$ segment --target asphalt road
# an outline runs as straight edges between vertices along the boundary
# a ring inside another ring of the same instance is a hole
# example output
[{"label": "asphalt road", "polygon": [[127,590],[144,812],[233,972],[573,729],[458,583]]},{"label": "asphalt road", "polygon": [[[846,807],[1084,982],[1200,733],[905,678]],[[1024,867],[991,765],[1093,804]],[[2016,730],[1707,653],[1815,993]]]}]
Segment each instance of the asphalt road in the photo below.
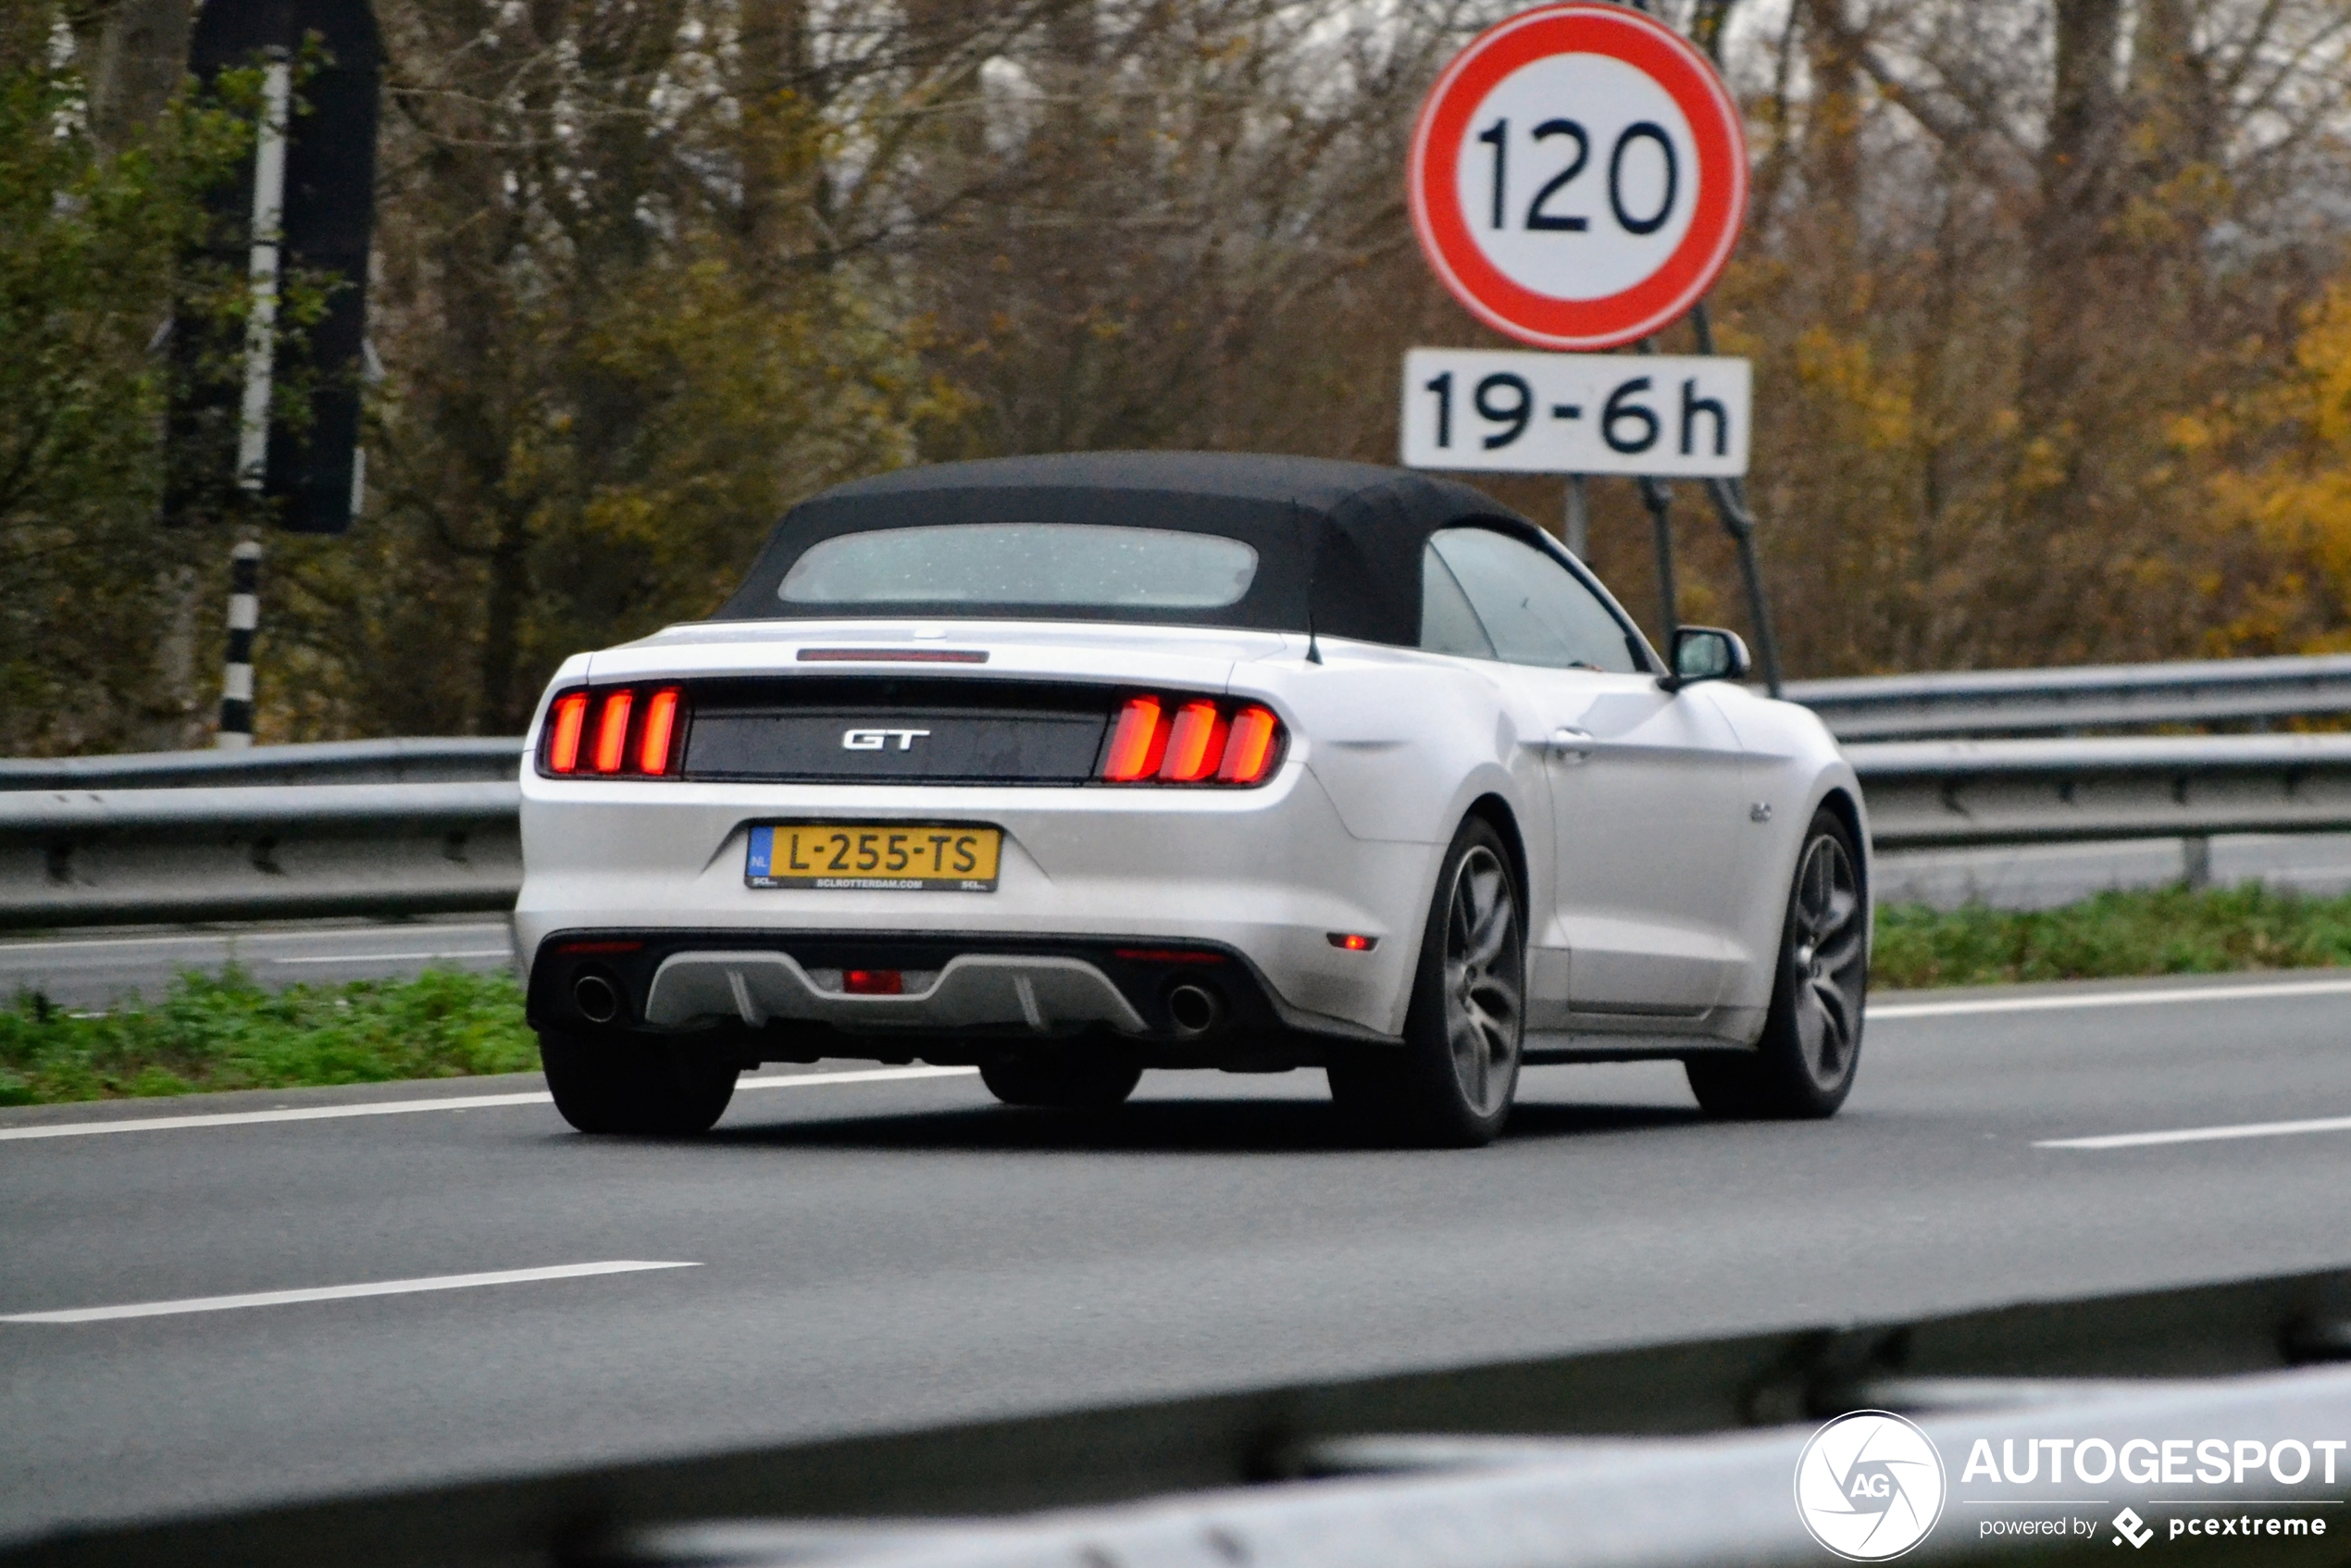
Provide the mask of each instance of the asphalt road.
[{"label": "asphalt road", "polygon": [[[971,1075],[797,1076],[745,1091],[703,1140],[599,1140],[570,1135],[526,1078],[0,1112],[0,1538],[47,1526],[1137,1397],[2351,1263],[2351,973],[1880,998],[1854,1101],[1830,1124],[1708,1126],[1670,1065],[1549,1068],[1531,1074],[1509,1137],[1483,1152],[1392,1152],[1350,1146],[1311,1076],[1157,1075],[1126,1111],[1097,1120],[997,1108]],[[326,1299],[62,1323],[12,1317],[291,1290]],[[2318,1119],[2332,1128],[2110,1147],[2045,1147],[2051,1140]],[[695,1266],[442,1286],[448,1277],[633,1262]],[[51,1137],[60,1128],[194,1118],[195,1125]],[[522,1099],[522,1102],[384,1112],[386,1101]],[[357,1295],[332,1287],[442,1281],[409,1294]]]}]

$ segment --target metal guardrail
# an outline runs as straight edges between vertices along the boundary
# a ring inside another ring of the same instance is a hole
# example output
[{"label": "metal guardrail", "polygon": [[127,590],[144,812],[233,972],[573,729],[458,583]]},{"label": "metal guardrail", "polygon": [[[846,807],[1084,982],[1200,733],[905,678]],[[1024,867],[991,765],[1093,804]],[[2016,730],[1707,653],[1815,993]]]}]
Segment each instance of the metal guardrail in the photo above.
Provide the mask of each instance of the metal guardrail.
[{"label": "metal guardrail", "polygon": [[520,888],[519,786],[513,781],[0,791],[0,927],[367,915],[377,915],[511,909]]},{"label": "metal guardrail", "polygon": [[2217,834],[2320,832],[2351,829],[2351,735],[2260,735],[2064,740],[1925,741],[1847,746],[1846,751],[1863,784],[1874,846],[1880,850],[1985,846],[2170,837],[2199,840]]},{"label": "metal guardrail", "polygon": [[[0,790],[0,927],[508,910],[521,885],[516,783],[486,781]],[[1880,851],[2178,837],[2195,845],[2215,834],[2351,831],[2351,734],[1854,744],[1846,750],[1862,781]],[[496,762],[486,751],[467,751],[447,765]]]},{"label": "metal guardrail", "polygon": [[[2351,1437],[2351,1272],[2332,1272],[1971,1312],[1903,1322],[1812,1326],[1664,1345],[1235,1392],[407,1489],[0,1542],[0,1568],[100,1568],[162,1562],[285,1568],[489,1568],[492,1564],[843,1564],[862,1568],[1368,1566],[1393,1568],[1648,1568],[1727,1562],[1812,1565],[1828,1560],[1801,1529],[1792,1494],[1797,1457],[1814,1423],[1859,1408],[1896,1409],[1916,1418],[1940,1447],[1956,1504],[1973,1440],[2104,1439],[2118,1452],[2132,1437]],[[1983,1535],[1951,1506],[1912,1561],[1979,1561],[2113,1554],[2107,1541]],[[2253,1561],[2241,1541],[2166,1538],[2163,1561]],[[2214,1512],[2275,1488],[2258,1474],[2196,1491]],[[2351,1541],[2351,1517],[2320,1541],[2292,1542],[2339,1566]],[[2351,1472],[2303,1494],[2340,1513]],[[2100,1522],[2125,1500],[2160,1524],[2158,1500],[2106,1493]],[[2261,1562],[2298,1561],[2290,1549],[2264,1549]]]},{"label": "metal guardrail", "polygon": [[450,737],[288,744],[240,751],[172,752],[56,758],[0,759],[0,791],[449,782],[512,780],[517,777],[523,746],[522,737]]},{"label": "metal guardrail", "polygon": [[2351,654],[1928,674],[1789,682],[1785,697],[1813,708],[1840,740],[1847,742],[1943,737],[2044,734],[2180,725],[2258,722],[2287,717],[2351,714]]}]

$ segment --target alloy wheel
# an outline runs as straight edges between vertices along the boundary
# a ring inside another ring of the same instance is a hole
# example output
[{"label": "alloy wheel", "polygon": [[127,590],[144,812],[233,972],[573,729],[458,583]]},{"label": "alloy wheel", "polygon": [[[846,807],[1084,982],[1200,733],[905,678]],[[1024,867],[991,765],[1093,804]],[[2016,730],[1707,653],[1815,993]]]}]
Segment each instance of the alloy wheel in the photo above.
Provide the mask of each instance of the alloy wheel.
[{"label": "alloy wheel", "polygon": [[1509,1095],[1520,1049],[1524,943],[1509,873],[1492,851],[1481,845],[1463,856],[1456,870],[1445,929],[1444,967],[1445,1027],[1453,1068],[1465,1102],[1481,1117],[1497,1114]]},{"label": "alloy wheel", "polygon": [[1866,972],[1866,937],[1857,873],[1850,853],[1835,837],[1821,833],[1808,842],[1796,881],[1793,939],[1788,955],[1796,1031],[1805,1068],[1815,1083],[1825,1089],[1840,1083],[1849,1069],[1858,1043]]}]

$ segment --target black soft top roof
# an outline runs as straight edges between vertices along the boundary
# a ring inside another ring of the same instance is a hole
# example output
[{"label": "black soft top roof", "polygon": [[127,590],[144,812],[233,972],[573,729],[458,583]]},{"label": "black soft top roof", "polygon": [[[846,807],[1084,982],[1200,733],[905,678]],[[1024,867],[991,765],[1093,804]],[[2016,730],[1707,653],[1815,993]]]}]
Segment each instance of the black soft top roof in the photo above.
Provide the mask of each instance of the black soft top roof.
[{"label": "black soft top roof", "polygon": [[[1235,604],[1212,610],[989,606],[997,618],[1101,619],[1303,631],[1409,647],[1420,637],[1423,547],[1430,532],[1468,522],[1486,526],[1550,550],[1545,535],[1523,516],[1468,486],[1407,470],[1314,458],[1233,454],[1134,452],[1000,458],[905,469],[834,487],[795,506],[773,533],[742,585],[714,619],[838,618],[840,606],[785,604],[777,591],[790,566],[813,545],[840,535],[896,528],[982,522],[1088,523],[1207,533],[1243,541],[1259,552],[1259,569],[1247,593]],[[968,617],[969,605],[891,605],[891,617]]]}]

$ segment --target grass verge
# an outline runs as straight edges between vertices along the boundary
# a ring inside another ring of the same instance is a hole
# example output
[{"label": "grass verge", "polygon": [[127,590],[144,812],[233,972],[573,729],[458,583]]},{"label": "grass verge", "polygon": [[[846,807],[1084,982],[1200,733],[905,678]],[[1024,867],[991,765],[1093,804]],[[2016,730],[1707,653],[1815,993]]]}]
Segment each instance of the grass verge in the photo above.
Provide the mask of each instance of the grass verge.
[{"label": "grass verge", "polygon": [[[268,991],[234,969],[219,977],[184,974],[160,1003],[128,1002],[104,1016],[80,1016],[44,1004],[28,992],[0,1013],[0,1104],[28,1104],[233,1089],[300,1087],[501,1073],[536,1068],[537,1053],[512,977],[435,970],[418,978]],[[2112,892],[2038,913],[1892,905],[1879,909],[1872,985],[1886,989],[2025,981],[2175,975],[2351,964],[2351,898],[2304,898],[2251,885],[2226,890],[2153,890]]]},{"label": "grass verge", "polygon": [[0,1013],[0,1106],[225,1090],[343,1084],[516,1072],[538,1067],[535,1039],[524,1026],[521,997],[511,976],[433,970],[416,979],[266,990],[234,969],[218,977],[186,973],[159,1003],[127,1002],[103,1016],[79,1015],[49,1006],[27,992]]},{"label": "grass verge", "polygon": [[2351,964],[2351,898],[2307,898],[2250,883],[2234,889],[2195,890],[2184,888],[2108,891],[2081,902],[2043,911],[2015,912],[1972,906],[1945,913],[1919,905],[1885,905],[1878,910],[1871,983],[1878,989],[1902,989],[2034,981],[2218,973]]}]

